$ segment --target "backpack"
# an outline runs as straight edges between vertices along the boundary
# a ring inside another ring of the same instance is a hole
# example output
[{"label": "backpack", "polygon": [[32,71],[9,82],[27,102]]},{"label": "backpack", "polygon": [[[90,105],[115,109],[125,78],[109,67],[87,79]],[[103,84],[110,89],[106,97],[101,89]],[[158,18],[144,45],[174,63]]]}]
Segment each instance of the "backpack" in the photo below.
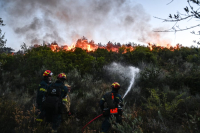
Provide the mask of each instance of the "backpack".
[{"label": "backpack", "polygon": [[114,101],[115,95],[114,97],[114,93],[110,92],[109,92],[105,94],[105,100],[107,104],[107,108],[104,108],[103,113],[104,116],[109,116],[111,114],[117,114],[122,115],[122,108],[118,106],[118,103]]},{"label": "backpack", "polygon": [[46,111],[47,114],[57,114],[61,113],[62,102],[61,93],[61,92],[63,88],[63,86],[57,86],[54,84],[53,83],[47,91],[46,101],[45,99],[43,106],[45,111]]}]

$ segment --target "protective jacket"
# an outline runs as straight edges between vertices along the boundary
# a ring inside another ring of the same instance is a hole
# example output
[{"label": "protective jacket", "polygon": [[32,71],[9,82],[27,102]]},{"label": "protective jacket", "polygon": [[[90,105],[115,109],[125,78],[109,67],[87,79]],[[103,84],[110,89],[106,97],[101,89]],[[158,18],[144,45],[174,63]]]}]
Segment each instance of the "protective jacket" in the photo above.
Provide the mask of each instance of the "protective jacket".
[{"label": "protective jacket", "polygon": [[47,89],[50,84],[48,80],[47,79],[43,79],[40,83],[37,91],[37,96],[36,100],[37,106],[40,110],[42,108],[42,104],[45,99],[45,94],[46,96]]},{"label": "protective jacket", "polygon": [[[123,100],[120,94],[117,94],[119,93],[115,90],[112,90],[111,93],[113,93],[114,97],[114,102],[117,104],[119,104],[123,102]],[[106,93],[102,98],[99,103],[100,105],[100,107],[102,110],[103,111],[105,103],[106,101],[107,103],[106,98]]]}]

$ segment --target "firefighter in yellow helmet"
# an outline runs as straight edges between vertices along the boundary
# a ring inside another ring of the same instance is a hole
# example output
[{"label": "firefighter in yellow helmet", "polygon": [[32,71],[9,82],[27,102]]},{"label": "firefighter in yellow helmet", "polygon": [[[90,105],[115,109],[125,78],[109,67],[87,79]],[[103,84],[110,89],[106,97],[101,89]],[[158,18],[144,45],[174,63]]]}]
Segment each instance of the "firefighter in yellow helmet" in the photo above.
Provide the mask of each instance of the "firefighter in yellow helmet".
[{"label": "firefighter in yellow helmet", "polygon": [[[107,92],[102,98],[100,101],[100,108],[102,109],[104,117],[105,117],[105,119],[102,123],[102,128],[101,132],[103,133],[107,133],[111,125],[111,122],[110,124],[109,120],[111,117],[111,115],[114,115],[116,117],[116,121],[117,123],[121,123],[122,121],[122,117],[121,119],[122,113],[122,109],[123,103],[122,105],[123,100],[120,94],[118,94],[118,90],[120,89],[120,84],[118,82],[114,82],[111,86],[112,90],[111,92]],[[106,102],[106,107],[105,105]]]},{"label": "firefighter in yellow helmet", "polygon": [[40,122],[43,121],[45,113],[43,109],[43,104],[45,100],[46,96],[45,98],[48,86],[51,84],[51,76],[54,74],[49,70],[45,70],[43,74],[43,80],[40,82],[39,87],[37,91],[37,95],[36,102],[37,105],[36,106],[38,110],[40,113],[38,117],[37,116],[36,121]]}]

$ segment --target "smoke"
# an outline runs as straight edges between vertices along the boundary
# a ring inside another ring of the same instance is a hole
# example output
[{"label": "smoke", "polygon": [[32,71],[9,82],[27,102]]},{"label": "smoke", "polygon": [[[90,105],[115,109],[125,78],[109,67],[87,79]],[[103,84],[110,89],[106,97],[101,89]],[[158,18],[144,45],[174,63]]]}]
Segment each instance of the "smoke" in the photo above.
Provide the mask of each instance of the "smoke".
[{"label": "smoke", "polygon": [[28,44],[41,43],[44,41],[51,42],[56,41],[60,44],[70,44],[76,41],[79,37],[86,36],[89,40],[93,39],[97,43],[101,42],[106,43],[109,41],[114,42],[120,42],[137,41],[148,42],[153,35],[155,34],[149,23],[150,21],[150,15],[146,13],[142,6],[128,0],[1,0],[0,4],[1,8],[5,12],[4,16],[6,16],[5,21],[8,26],[12,27],[13,31]]},{"label": "smoke", "polygon": [[[119,82],[124,89],[126,89],[125,93],[123,97],[124,98],[128,93],[130,91],[134,84],[135,79],[140,70],[138,68],[131,66],[124,66],[119,63],[115,63],[115,62],[109,65],[104,67],[105,70],[107,70],[108,74],[111,76],[114,81],[112,82]],[[128,82],[128,89],[124,88],[127,85],[123,83],[127,82]],[[121,81],[122,83],[120,83]],[[123,86],[124,84],[125,86]],[[112,77],[113,76],[115,77]]]}]

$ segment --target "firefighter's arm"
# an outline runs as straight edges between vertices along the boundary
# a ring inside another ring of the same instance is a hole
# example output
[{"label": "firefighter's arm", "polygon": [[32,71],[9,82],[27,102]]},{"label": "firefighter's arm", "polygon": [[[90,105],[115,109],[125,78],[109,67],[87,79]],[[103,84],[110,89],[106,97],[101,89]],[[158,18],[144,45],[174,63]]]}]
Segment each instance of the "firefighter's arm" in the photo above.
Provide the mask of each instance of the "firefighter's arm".
[{"label": "firefighter's arm", "polygon": [[123,100],[121,96],[122,95],[117,94],[119,95],[116,96],[117,102],[121,107],[125,105],[123,105]]},{"label": "firefighter's arm", "polygon": [[67,98],[68,88],[65,86],[63,90],[64,92],[64,94],[62,98],[62,101],[66,103],[67,101],[68,103]]},{"label": "firefighter's arm", "polygon": [[68,89],[65,85],[63,90],[64,92],[63,99],[66,95],[67,97]]},{"label": "firefighter's arm", "polygon": [[40,98],[41,96],[42,100],[41,102],[44,102],[45,100],[47,90],[47,86],[44,84],[39,84],[39,89],[38,94]]},{"label": "firefighter's arm", "polygon": [[68,91],[69,93],[71,89],[71,86],[67,84],[64,85],[67,87]]},{"label": "firefighter's arm", "polygon": [[45,93],[46,91],[47,93],[47,88],[45,84],[39,84],[39,92]]}]

